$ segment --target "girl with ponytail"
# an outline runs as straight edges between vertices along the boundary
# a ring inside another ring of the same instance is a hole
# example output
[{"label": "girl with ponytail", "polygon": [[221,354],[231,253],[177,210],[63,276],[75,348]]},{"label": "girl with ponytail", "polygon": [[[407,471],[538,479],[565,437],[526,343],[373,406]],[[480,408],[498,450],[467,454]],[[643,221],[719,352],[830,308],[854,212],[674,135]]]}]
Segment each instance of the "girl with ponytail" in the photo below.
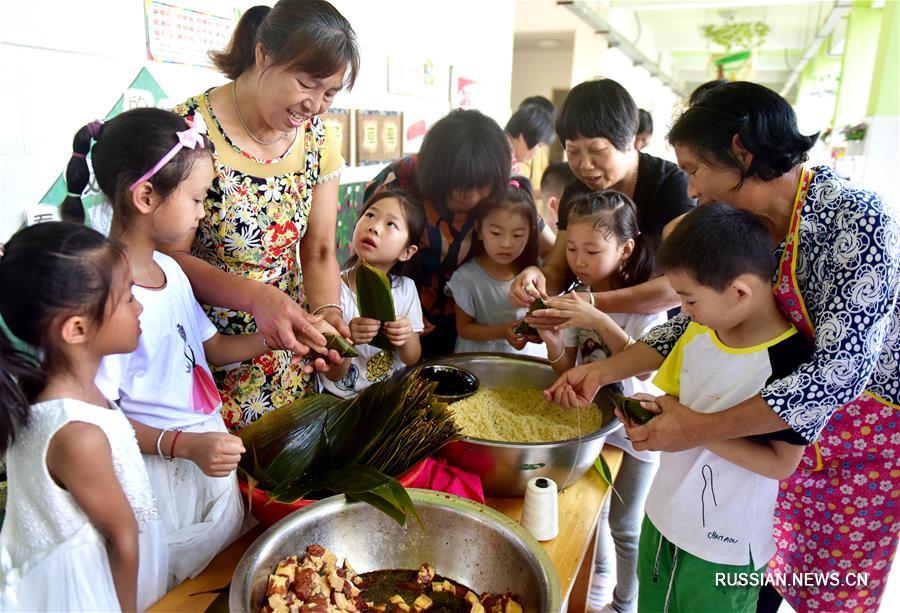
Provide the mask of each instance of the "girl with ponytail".
[{"label": "girl with ponytail", "polygon": [[[168,587],[200,572],[215,555],[237,537],[244,517],[235,471],[243,448],[239,438],[227,432],[221,413],[222,401],[208,364],[223,365],[253,359],[269,350],[261,333],[220,335],[196,300],[186,275],[172,258],[156,250],[156,246],[191,238],[204,214],[203,201],[215,173],[203,118],[196,116],[189,122],[172,112],[154,108],[139,108],[119,114],[93,133],[90,153],[96,182],[113,209],[111,234],[126,250],[134,282],[134,293],[144,307],[140,318],[144,331],[134,350],[103,358],[94,381],[107,398],[117,401],[133,425],[166,531],[169,552]],[[91,130],[88,125],[77,133],[75,141]]]},{"label": "girl with ponytail", "polygon": [[[637,209],[631,199],[619,192],[608,190],[575,196],[570,207],[566,243],[566,257],[569,268],[582,285],[568,296],[546,300],[549,315],[563,322],[557,325],[544,324],[542,318],[533,324],[547,344],[549,358],[556,372],[562,374],[578,363],[598,362],[620,353],[656,325],[665,321],[667,314],[608,313],[594,307],[593,294],[637,286],[651,278],[654,267],[654,242],[648,234],[639,230]],[[633,610],[637,599],[636,571],[639,539],[644,502],[656,471],[658,452],[636,451],[621,428],[607,436],[606,442],[625,451],[616,487],[619,497],[610,497],[604,505],[598,525],[590,599],[591,610]],[[630,377],[622,381],[625,395],[637,392],[649,393],[655,396],[663,394],[645,378]],[[616,583],[610,581],[615,567]],[[615,608],[611,603],[623,605],[622,609]]]},{"label": "girl with ponytail", "polygon": [[134,433],[123,412],[108,402],[93,381],[103,356],[131,351],[138,345],[140,305],[131,294],[131,274],[123,249],[95,231],[78,224],[47,222],[23,229],[10,239],[0,260],[0,313],[10,333],[33,351],[18,349],[6,332],[0,329],[0,454],[6,453],[8,488],[6,517],[0,535],[0,611],[142,610],[165,593],[166,559],[165,535]]}]

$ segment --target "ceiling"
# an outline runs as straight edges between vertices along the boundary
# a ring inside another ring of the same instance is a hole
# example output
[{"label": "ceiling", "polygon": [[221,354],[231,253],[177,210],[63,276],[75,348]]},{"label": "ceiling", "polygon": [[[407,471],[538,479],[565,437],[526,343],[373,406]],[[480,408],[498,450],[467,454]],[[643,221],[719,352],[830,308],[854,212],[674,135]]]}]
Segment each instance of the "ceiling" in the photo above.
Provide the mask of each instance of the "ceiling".
[{"label": "ceiling", "polygon": [[[701,34],[701,26],[708,24],[719,25],[727,22],[762,21],[770,27],[768,35],[754,57],[754,80],[779,92],[788,79],[831,11],[836,2],[825,0],[740,0],[724,1],[700,0],[620,0],[559,3],[552,0],[517,0],[515,48],[522,51],[559,50],[571,49],[573,22],[578,20],[577,11],[572,10],[573,6],[586,5],[601,13],[617,32],[634,47],[647,54],[649,60],[659,64],[681,91],[687,92],[711,78],[710,53],[724,51],[711,45]],[[554,47],[549,47],[548,39],[561,41]]]}]

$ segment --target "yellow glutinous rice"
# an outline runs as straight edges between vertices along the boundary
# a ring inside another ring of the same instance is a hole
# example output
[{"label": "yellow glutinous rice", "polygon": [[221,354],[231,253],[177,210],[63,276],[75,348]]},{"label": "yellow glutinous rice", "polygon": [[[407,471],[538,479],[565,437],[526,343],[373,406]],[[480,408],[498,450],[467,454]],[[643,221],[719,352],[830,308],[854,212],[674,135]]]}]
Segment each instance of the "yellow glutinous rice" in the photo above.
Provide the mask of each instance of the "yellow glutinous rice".
[{"label": "yellow glutinous rice", "polygon": [[600,428],[602,419],[600,412],[595,404],[579,409],[567,409],[547,401],[539,390],[532,388],[497,387],[493,388],[482,388],[472,396],[452,404],[450,408],[464,436],[496,441],[526,443],[561,441],[589,434]]}]

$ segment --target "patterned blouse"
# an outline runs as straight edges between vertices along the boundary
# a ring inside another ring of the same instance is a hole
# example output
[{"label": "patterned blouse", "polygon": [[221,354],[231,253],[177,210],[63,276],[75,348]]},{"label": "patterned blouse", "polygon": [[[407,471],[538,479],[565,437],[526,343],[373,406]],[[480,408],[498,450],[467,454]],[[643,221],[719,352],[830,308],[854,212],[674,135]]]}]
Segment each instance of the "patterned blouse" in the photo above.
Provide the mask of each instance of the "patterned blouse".
[{"label": "patterned blouse", "polygon": [[[813,358],[787,377],[774,381],[760,392],[763,398],[790,427],[811,443],[815,440],[835,411],[864,392],[900,409],[900,222],[896,211],[892,211],[879,196],[840,179],[828,167],[816,167],[801,215],[796,270],[797,281],[816,332]],[[663,355],[667,355],[690,321],[682,314],[655,328],[641,339]],[[776,260],[780,259],[785,245],[783,241],[776,251]]]},{"label": "patterned blouse", "polygon": [[[282,157],[270,160],[259,159],[240,149],[223,130],[212,109],[208,91],[175,108],[175,112],[186,117],[199,112],[205,121],[214,147],[215,178],[205,200],[205,217],[201,221],[193,247],[194,255],[223,270],[275,286],[299,302],[303,302],[303,278],[298,255],[298,245],[306,231],[314,186],[337,176],[344,164],[333,135],[318,117],[313,117],[299,130],[293,143]],[[213,370],[223,401],[223,418],[230,430],[238,430],[263,414],[311,391],[312,382],[299,365],[290,365],[291,353],[284,351],[272,351],[234,368]],[[256,325],[251,314],[213,306],[204,306],[208,315],[222,334],[241,334],[256,331]]]}]

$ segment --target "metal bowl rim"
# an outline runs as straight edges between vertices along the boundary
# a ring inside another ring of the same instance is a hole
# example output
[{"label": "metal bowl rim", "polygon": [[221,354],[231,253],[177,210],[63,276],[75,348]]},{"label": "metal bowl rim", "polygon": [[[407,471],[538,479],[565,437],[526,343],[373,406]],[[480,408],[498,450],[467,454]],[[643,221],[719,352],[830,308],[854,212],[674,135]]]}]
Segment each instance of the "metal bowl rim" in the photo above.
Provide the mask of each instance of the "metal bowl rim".
[{"label": "metal bowl rim", "polygon": [[[562,597],[558,574],[555,567],[544,549],[520,524],[504,514],[488,506],[448,493],[408,487],[407,491],[414,504],[426,506],[449,507],[475,519],[480,516],[491,520],[518,542],[520,546],[531,554],[545,575],[548,585],[548,598],[553,611],[562,609]],[[328,515],[327,511],[334,507],[335,511],[354,505],[367,504],[362,502],[349,502],[342,493],[318,501],[290,514],[269,528],[246,549],[237,564],[232,575],[233,579],[249,575],[249,568],[260,552],[275,539],[290,531],[291,524],[303,523],[304,516],[317,514]],[[240,610],[244,608],[243,596],[238,591],[237,583],[233,580],[229,592],[229,604],[232,610]]]}]

